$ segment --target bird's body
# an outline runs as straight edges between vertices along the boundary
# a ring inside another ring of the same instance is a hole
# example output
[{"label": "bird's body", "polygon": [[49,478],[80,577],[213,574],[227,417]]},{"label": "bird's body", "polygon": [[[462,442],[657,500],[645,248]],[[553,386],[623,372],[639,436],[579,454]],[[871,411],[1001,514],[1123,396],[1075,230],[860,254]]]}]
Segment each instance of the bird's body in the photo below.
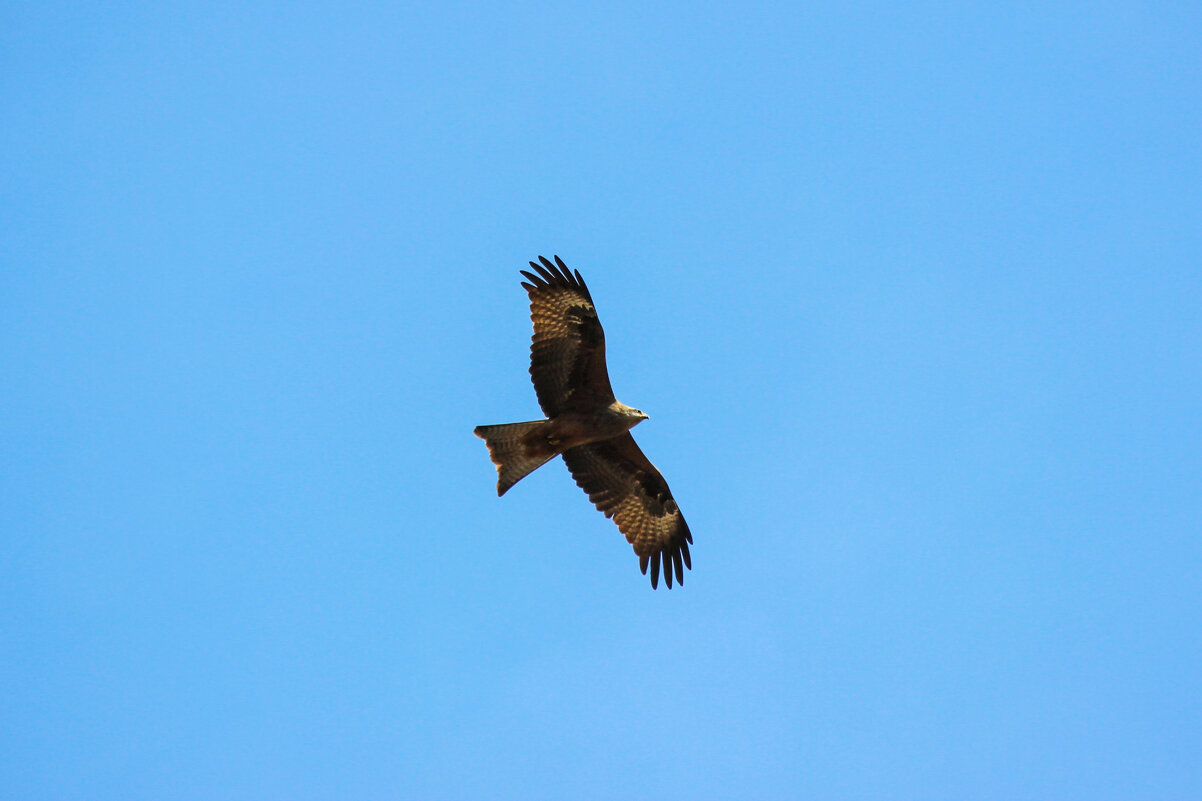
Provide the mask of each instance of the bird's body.
[{"label": "bird's body", "polygon": [[530,373],[546,420],[478,427],[473,432],[485,440],[498,473],[498,495],[502,495],[515,483],[556,455],[562,456],[577,483],[605,516],[613,518],[638,555],[644,574],[650,565],[652,586],[657,586],[661,560],[669,589],[675,579],[683,584],[684,567],[692,568],[688,546],[692,537],[663,477],[640,450],[628,431],[648,416],[614,399],[605,362],[604,334],[586,285],[578,272],[571,273],[557,256],[554,264],[540,256],[540,264],[530,263],[537,275],[524,271],[534,327]]},{"label": "bird's body", "polygon": [[600,410],[584,411],[566,411],[547,421],[548,425],[547,439],[561,451],[574,447],[612,438],[624,433],[648,417],[644,414],[615,400],[612,404]]}]

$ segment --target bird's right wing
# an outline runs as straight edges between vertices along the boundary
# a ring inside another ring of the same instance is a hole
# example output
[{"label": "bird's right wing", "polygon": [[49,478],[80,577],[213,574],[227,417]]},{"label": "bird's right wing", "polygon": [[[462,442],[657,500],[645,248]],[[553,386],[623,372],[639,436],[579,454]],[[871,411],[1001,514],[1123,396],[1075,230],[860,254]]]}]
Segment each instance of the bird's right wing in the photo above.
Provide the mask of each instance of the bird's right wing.
[{"label": "bird's right wing", "polygon": [[530,373],[541,408],[549,418],[569,410],[592,410],[608,406],[614,399],[606,367],[604,334],[588,290],[578,271],[572,273],[556,255],[555,264],[540,256],[540,264],[529,262],[535,273],[521,271],[528,281],[522,284],[529,294],[533,328]]}]

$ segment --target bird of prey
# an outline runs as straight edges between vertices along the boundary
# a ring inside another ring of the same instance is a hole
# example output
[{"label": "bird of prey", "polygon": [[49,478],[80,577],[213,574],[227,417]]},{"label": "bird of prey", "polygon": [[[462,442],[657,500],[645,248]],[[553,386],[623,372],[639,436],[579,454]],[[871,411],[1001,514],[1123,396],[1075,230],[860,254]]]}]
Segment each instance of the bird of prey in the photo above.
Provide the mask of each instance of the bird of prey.
[{"label": "bird of prey", "polygon": [[497,487],[499,497],[525,476],[555,456],[563,457],[574,479],[601,512],[613,519],[638,556],[643,574],[650,573],[652,587],[657,589],[661,562],[669,589],[675,580],[683,585],[685,567],[691,568],[690,551],[691,533],[663,477],[639,448],[628,430],[648,417],[643,412],[615,400],[606,368],[604,334],[588,289],[578,271],[570,271],[557,255],[554,263],[540,256],[540,263],[529,262],[534,272],[520,271],[528,282],[521,283],[529,295],[533,328],[530,372],[539,404],[548,419],[527,422],[475,427],[474,434],[484,439],[499,476]]}]

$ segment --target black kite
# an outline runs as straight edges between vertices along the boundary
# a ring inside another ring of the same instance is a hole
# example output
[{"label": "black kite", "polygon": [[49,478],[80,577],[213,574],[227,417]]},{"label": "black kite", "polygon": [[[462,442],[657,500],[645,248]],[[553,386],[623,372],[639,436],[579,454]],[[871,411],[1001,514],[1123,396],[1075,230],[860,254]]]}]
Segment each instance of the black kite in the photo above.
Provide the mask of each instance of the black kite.
[{"label": "black kite", "polygon": [[570,271],[557,255],[554,264],[540,256],[540,264],[529,262],[535,273],[521,271],[529,283],[522,284],[529,294],[533,327],[530,372],[540,406],[549,419],[474,428],[475,435],[485,440],[498,473],[498,496],[557,454],[562,456],[575,480],[601,512],[613,519],[639,557],[642,572],[646,574],[650,565],[652,587],[657,588],[661,561],[667,586],[683,582],[685,566],[691,569],[690,551],[691,533],[663,477],[638,447],[629,431],[648,416],[616,400],[606,371],[604,334],[589,292],[578,271]]}]

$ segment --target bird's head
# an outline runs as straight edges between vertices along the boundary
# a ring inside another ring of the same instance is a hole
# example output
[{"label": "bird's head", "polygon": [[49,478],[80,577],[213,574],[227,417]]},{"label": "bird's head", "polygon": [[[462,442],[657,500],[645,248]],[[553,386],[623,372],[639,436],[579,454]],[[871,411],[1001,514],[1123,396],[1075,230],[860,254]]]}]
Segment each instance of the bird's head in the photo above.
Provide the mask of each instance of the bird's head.
[{"label": "bird's head", "polygon": [[634,419],[631,423],[632,426],[644,420],[649,419],[648,415],[638,409],[626,405],[619,402],[615,402],[616,409],[622,415]]}]

